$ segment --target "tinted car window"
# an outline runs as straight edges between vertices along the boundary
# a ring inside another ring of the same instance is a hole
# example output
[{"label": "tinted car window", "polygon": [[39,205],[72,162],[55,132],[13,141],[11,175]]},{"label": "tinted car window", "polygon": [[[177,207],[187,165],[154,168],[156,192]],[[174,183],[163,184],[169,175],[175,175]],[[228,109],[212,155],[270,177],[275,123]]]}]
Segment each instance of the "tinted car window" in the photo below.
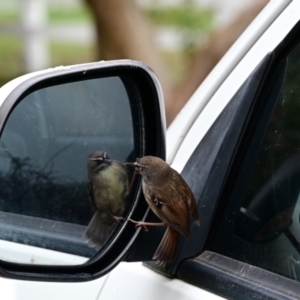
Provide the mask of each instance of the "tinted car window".
[{"label": "tinted car window", "polygon": [[256,104],[240,150],[234,163],[230,181],[230,187],[225,188],[223,198],[227,203],[223,211],[223,216],[215,238],[210,247],[213,251],[300,281],[300,278],[300,167],[300,47],[298,44],[294,49],[280,59],[272,71]]}]

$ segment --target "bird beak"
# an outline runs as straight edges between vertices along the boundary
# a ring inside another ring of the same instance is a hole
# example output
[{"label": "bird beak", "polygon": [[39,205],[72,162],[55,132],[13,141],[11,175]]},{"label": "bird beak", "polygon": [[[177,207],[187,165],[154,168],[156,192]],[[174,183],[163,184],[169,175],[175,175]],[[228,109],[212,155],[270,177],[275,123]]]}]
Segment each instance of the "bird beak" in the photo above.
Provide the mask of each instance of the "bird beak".
[{"label": "bird beak", "polygon": [[138,173],[141,169],[147,167],[144,165],[140,164],[137,162],[132,163],[130,162],[125,162],[127,163],[123,163],[126,165],[135,167],[136,171],[138,171]]},{"label": "bird beak", "polygon": [[143,165],[137,162],[136,161],[133,165],[135,166],[135,169],[139,174],[142,170],[143,169],[148,167],[145,165]]}]

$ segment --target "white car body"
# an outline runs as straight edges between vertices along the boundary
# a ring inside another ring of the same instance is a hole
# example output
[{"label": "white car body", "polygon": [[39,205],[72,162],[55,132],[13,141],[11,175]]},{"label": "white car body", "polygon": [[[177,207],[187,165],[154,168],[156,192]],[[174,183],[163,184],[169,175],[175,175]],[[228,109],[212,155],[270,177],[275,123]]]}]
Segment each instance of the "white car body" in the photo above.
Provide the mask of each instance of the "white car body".
[{"label": "white car body", "polygon": [[[272,0],[264,9],[223,58],[194,94],[168,129],[167,134],[167,161],[180,173],[196,147],[217,118],[243,83],[259,63],[270,51],[274,50],[287,34],[300,19],[300,0]],[[177,279],[170,279],[155,272],[146,267],[141,263],[122,263],[107,275],[91,282],[75,283],[57,283],[22,281],[0,278],[1,294],[1,299],[38,299],[42,300],[51,299],[88,299],[93,300],[102,299],[128,299],[132,300],[149,299],[172,299],[176,300],[185,299],[207,299],[211,300],[223,298]],[[0,104],[5,99],[6,95],[27,78],[37,73],[32,73],[12,81],[0,90]],[[41,250],[42,255],[47,256],[47,251]],[[46,73],[52,70],[45,70]]]}]

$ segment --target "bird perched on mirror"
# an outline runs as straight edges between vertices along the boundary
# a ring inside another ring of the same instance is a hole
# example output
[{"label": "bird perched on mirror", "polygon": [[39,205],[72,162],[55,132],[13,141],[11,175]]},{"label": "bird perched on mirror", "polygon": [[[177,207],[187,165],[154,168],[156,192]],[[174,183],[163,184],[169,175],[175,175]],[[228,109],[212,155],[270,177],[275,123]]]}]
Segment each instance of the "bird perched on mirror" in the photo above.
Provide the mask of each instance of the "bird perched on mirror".
[{"label": "bird perched on mirror", "polygon": [[90,154],[87,161],[89,193],[90,200],[93,207],[96,211],[85,231],[82,238],[87,241],[89,246],[99,250],[112,232],[116,224],[123,218],[121,217],[124,211],[126,198],[128,193],[128,188],[129,182],[127,172],[123,163],[110,159],[105,151],[98,150]]},{"label": "bird perched on mirror", "polygon": [[190,234],[190,218],[194,220],[196,225],[200,226],[198,210],[194,196],[189,186],[178,172],[173,169],[164,161],[158,157],[150,156],[146,156],[139,159],[133,164],[136,170],[142,177],[142,188],[144,196],[149,206],[163,223],[152,223],[129,220],[135,223],[137,227],[147,228],[147,226],[167,226],[166,231],[153,257],[159,264],[165,266],[169,264],[174,258],[181,234],[187,238]]}]

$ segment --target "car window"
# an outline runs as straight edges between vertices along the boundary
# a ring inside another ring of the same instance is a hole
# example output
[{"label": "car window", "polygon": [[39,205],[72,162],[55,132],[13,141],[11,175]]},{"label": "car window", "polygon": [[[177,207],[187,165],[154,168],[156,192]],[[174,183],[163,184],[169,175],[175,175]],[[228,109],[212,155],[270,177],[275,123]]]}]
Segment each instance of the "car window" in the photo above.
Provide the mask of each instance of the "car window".
[{"label": "car window", "polygon": [[230,175],[229,184],[225,187],[221,198],[226,204],[222,209],[222,218],[212,242],[207,248],[216,252],[288,277],[300,281],[300,275],[300,45],[298,44],[280,57],[273,68],[253,109],[251,118],[235,160]]}]

